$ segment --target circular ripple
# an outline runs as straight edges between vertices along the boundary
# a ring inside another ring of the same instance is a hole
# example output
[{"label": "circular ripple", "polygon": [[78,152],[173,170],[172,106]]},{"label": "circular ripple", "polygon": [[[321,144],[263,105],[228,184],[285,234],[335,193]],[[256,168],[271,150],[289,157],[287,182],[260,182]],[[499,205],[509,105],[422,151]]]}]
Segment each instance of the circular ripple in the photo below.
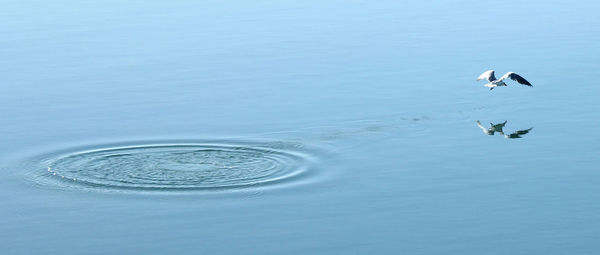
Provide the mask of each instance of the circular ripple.
[{"label": "circular ripple", "polygon": [[57,156],[44,160],[48,170],[38,178],[38,182],[56,185],[66,188],[97,188],[105,190],[202,190],[239,188],[279,182],[291,179],[305,173],[308,168],[308,157],[304,154],[299,152],[259,146],[228,145],[218,144],[155,144],[90,150]]}]

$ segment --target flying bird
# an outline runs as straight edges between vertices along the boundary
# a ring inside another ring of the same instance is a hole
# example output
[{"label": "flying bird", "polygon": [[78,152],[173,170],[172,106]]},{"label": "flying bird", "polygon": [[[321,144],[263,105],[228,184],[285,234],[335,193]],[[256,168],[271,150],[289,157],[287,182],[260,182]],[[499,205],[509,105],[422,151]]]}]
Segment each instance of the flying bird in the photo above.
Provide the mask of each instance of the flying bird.
[{"label": "flying bird", "polygon": [[507,84],[503,81],[508,78],[509,78],[521,84],[532,87],[532,84],[525,79],[521,76],[513,72],[509,72],[504,75],[499,79],[496,79],[494,70],[488,70],[482,74],[478,77],[477,81],[484,79],[488,80],[490,82],[486,84],[483,86],[491,88],[489,89],[491,90],[495,88],[495,87],[502,86],[507,86]]}]

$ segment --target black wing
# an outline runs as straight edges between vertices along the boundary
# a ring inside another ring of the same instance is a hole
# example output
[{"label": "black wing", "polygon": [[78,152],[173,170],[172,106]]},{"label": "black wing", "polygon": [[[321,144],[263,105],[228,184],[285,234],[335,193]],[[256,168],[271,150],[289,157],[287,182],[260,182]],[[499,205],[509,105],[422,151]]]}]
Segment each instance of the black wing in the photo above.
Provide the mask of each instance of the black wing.
[{"label": "black wing", "polygon": [[505,80],[503,79],[509,78],[515,81],[516,81],[521,84],[526,85],[531,87],[533,85],[521,76],[513,72],[510,72],[506,74],[499,80]]}]

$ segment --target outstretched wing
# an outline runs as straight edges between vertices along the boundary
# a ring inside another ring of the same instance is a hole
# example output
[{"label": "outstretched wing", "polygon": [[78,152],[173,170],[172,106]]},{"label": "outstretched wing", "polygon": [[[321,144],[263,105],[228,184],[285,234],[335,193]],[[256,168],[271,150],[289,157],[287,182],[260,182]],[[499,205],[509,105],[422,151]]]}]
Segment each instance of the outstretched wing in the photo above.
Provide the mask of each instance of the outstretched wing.
[{"label": "outstretched wing", "polygon": [[525,79],[521,76],[513,72],[509,72],[507,73],[498,80],[502,80],[501,81],[507,78],[509,78],[521,84],[526,85],[531,87],[533,85],[530,83]]},{"label": "outstretched wing", "polygon": [[521,135],[525,135],[525,134],[529,133],[530,130],[532,130],[532,128],[528,128],[530,129],[520,130],[519,130],[506,136],[507,138],[512,139],[517,138],[521,138]]},{"label": "outstretched wing", "polygon": [[496,80],[495,74],[494,70],[489,70],[481,74],[477,79],[477,81],[484,79],[486,79],[490,82]]}]

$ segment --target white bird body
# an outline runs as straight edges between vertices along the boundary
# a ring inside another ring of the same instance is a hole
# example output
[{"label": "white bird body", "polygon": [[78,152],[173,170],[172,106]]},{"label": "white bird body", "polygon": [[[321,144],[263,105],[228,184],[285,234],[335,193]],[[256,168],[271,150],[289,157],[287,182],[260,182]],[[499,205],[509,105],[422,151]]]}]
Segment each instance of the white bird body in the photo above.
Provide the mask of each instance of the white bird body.
[{"label": "white bird body", "polygon": [[496,87],[503,86],[507,86],[507,84],[503,81],[508,78],[509,78],[521,84],[528,86],[533,86],[529,82],[519,75],[513,72],[509,72],[504,75],[499,79],[496,79],[494,70],[489,70],[481,74],[477,79],[477,81],[484,79],[485,79],[490,83],[488,83],[483,86],[491,88],[490,89],[490,90],[494,89]]},{"label": "white bird body", "polygon": [[491,90],[496,87],[501,86],[508,86],[503,81],[499,80],[494,80],[496,81],[493,81],[484,85],[485,87],[489,87],[490,89]]}]

